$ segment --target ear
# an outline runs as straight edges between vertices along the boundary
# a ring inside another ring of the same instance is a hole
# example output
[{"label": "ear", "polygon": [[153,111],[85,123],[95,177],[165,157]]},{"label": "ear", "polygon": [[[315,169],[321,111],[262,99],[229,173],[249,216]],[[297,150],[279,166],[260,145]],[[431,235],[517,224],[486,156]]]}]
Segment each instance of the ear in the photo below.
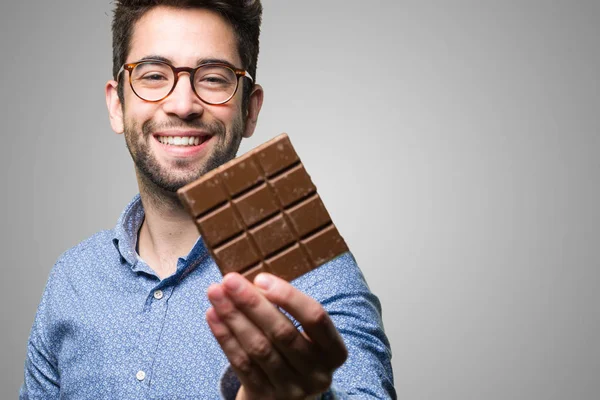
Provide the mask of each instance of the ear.
[{"label": "ear", "polygon": [[248,109],[246,117],[246,121],[243,137],[248,138],[252,136],[256,127],[257,123],[258,116],[261,109],[264,97],[264,93],[263,89],[260,85],[256,84],[254,87],[249,99]]},{"label": "ear", "polygon": [[112,128],[115,133],[119,134],[123,133],[124,130],[122,106],[121,102],[118,96],[118,90],[117,92],[118,83],[113,80],[106,83],[105,92],[106,102],[109,114],[110,122]]}]

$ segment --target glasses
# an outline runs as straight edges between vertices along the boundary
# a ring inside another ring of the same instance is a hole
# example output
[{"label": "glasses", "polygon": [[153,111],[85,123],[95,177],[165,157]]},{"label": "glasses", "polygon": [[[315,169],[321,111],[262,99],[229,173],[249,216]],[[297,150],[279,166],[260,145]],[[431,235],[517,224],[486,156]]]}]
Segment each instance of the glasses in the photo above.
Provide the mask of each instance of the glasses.
[{"label": "glasses", "polygon": [[117,79],[124,70],[129,71],[129,83],[134,93],[140,98],[146,101],[153,102],[161,101],[170,95],[176,87],[180,72],[187,72],[194,92],[199,99],[206,103],[213,105],[223,104],[229,101],[235,94],[239,85],[239,77],[246,77],[253,83],[253,79],[247,71],[237,69],[223,63],[210,63],[201,65],[195,68],[183,67],[177,68],[165,62],[156,60],[146,60],[134,63],[124,64],[119,71]]}]

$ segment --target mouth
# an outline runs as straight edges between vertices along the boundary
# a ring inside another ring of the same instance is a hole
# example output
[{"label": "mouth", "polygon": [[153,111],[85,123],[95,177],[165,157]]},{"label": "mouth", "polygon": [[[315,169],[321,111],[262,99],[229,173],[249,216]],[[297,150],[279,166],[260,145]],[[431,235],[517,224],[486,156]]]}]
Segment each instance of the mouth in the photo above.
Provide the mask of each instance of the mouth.
[{"label": "mouth", "polygon": [[155,135],[156,140],[165,145],[169,146],[184,147],[195,146],[199,146],[207,141],[212,137],[210,135],[206,135],[172,136],[162,135],[158,134],[160,135]]}]

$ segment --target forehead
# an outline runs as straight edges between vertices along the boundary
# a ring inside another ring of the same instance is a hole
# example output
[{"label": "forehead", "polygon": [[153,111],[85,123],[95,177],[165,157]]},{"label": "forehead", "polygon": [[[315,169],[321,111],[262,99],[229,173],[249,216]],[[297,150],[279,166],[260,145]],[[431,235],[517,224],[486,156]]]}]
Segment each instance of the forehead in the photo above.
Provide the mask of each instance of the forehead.
[{"label": "forehead", "polygon": [[200,60],[211,59],[220,59],[225,60],[236,66],[241,67],[241,61],[237,49],[237,43],[232,26],[218,14],[204,9],[183,9],[160,6],[152,9],[145,14],[136,22],[132,34],[129,51],[126,62],[133,62],[149,56],[160,56],[171,60],[175,66],[195,66]]}]

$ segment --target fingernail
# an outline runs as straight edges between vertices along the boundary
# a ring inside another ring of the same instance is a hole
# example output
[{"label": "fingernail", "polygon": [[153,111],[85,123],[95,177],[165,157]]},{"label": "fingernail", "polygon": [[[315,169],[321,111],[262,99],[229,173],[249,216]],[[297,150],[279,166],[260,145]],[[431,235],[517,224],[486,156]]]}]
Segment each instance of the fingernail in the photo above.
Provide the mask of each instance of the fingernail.
[{"label": "fingernail", "polygon": [[254,284],[260,288],[266,290],[268,290],[272,284],[273,280],[272,279],[269,275],[262,273],[261,272],[254,280]]},{"label": "fingernail", "polygon": [[242,277],[234,275],[230,275],[225,279],[223,283],[227,289],[229,291],[234,293],[238,292],[241,288],[242,287],[241,282]]}]

